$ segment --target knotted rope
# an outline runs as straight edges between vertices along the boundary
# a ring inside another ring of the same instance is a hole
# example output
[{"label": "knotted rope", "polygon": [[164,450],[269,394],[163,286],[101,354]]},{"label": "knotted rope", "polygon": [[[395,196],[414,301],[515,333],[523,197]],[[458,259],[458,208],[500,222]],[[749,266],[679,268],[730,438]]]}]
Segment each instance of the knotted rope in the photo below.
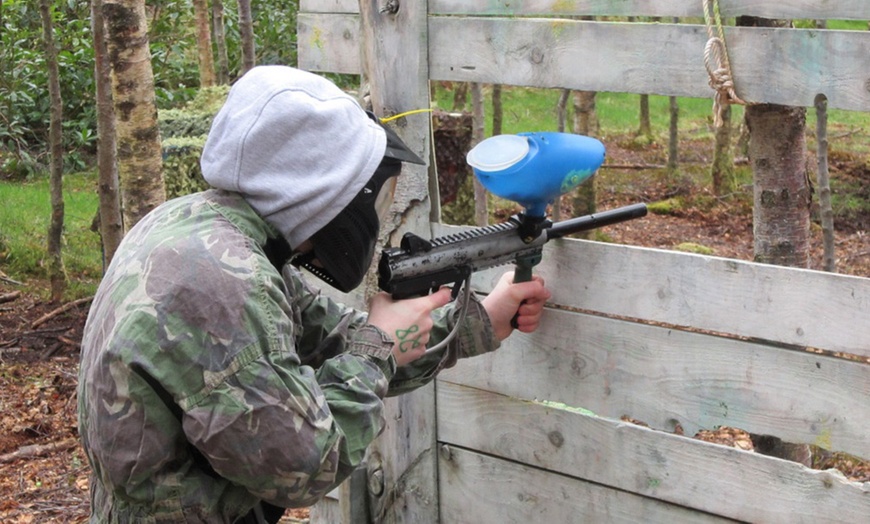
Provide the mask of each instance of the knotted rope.
[{"label": "knotted rope", "polygon": [[709,84],[716,92],[713,105],[714,123],[717,128],[723,124],[723,114],[728,104],[747,104],[736,94],[731,66],[726,48],[723,24],[722,24],[718,0],[703,0],[704,16],[708,37],[708,41],[705,47],[704,58],[706,68],[710,78]]}]

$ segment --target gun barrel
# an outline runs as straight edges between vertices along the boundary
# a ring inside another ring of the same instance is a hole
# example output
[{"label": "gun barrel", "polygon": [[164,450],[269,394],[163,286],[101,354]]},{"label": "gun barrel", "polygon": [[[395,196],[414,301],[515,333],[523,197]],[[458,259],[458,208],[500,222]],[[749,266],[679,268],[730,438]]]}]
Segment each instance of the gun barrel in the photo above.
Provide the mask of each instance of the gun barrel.
[{"label": "gun barrel", "polygon": [[547,229],[547,239],[559,238],[582,231],[590,230],[645,216],[647,213],[647,205],[640,203],[583,216],[558,222]]}]

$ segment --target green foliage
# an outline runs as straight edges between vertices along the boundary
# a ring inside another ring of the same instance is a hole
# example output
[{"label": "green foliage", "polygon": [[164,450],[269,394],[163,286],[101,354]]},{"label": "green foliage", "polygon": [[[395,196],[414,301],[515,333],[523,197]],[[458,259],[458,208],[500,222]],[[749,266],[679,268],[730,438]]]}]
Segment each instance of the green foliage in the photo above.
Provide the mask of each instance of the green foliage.
[{"label": "green foliage", "polygon": [[[0,167],[16,176],[30,177],[47,163],[47,155],[37,153],[44,150],[48,132],[50,104],[43,43],[42,24],[36,2],[17,0],[2,0],[2,29],[0,33],[0,63],[4,63],[4,74],[0,76],[0,149],[17,158]],[[93,50],[89,21],[89,3],[85,0],[69,0],[55,5],[53,16],[54,36],[58,50],[58,60],[63,108],[65,149],[78,153],[68,158],[67,168],[82,167],[85,157],[93,152],[95,145],[94,118]]]},{"label": "green foliage", "polygon": [[[50,116],[47,76],[43,46],[42,25],[37,3],[31,0],[0,0],[0,63],[4,66],[0,79],[0,177],[25,180],[47,169],[48,158],[46,146]],[[65,162],[67,171],[81,169],[89,165],[96,148],[96,123],[93,40],[90,25],[90,2],[86,0],[67,0],[53,3],[54,36],[57,46],[63,104]],[[198,92],[199,77],[192,5],[189,0],[157,0],[148,2],[149,38],[158,108],[162,110],[180,107],[190,102]],[[257,63],[296,65],[295,35],[298,0],[265,0],[252,5]],[[238,30],[238,6],[234,0],[225,3],[230,75],[236,77],[242,64]]]},{"label": "green foliage", "polygon": [[223,104],[229,91],[228,85],[199,90],[195,97],[183,109],[172,109],[161,111],[159,115],[159,124],[162,139],[164,178],[168,199],[207,189],[208,185],[202,177],[199,161],[212,120]]},{"label": "green foliage", "polygon": [[665,200],[647,204],[648,211],[651,213],[661,215],[670,215],[681,209],[683,206],[683,200],[679,196]]},{"label": "green foliage", "polygon": [[207,189],[208,185],[203,178],[199,162],[206,136],[202,135],[194,137],[177,137],[169,138],[163,141],[163,153],[164,175],[167,197],[169,199]]}]

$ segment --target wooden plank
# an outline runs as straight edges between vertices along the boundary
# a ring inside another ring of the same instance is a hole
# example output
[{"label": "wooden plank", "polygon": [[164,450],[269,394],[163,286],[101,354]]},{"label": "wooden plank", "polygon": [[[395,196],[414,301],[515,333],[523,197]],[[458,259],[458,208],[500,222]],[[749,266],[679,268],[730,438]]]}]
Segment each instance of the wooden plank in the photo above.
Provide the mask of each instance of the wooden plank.
[{"label": "wooden plank", "polygon": [[[810,470],[798,464],[601,418],[594,417],[460,386],[438,382],[438,440],[450,447],[457,446],[543,469],[717,515],[749,522],[793,523],[862,522],[870,512],[870,483],[858,484],[849,482],[837,472]],[[482,486],[476,492],[485,492],[487,488]]]},{"label": "wooden plank", "polygon": [[304,70],[350,74],[358,74],[361,69],[359,48],[361,40],[358,15],[325,15],[298,13],[297,21],[298,66]]},{"label": "wooden plank", "polygon": [[457,448],[448,448],[441,454],[439,463],[442,523],[472,522],[477,524],[601,522],[635,524],[641,515],[644,522],[659,522],[697,524],[734,522],[732,520],[705,514],[689,509],[606,487]]},{"label": "wooden plank", "polygon": [[[516,16],[539,15],[568,16],[584,15],[595,16],[703,17],[702,3],[683,0],[624,0],[617,2],[610,0],[575,0],[568,2],[561,0],[525,0],[521,2],[506,0],[483,2],[470,2],[466,0],[430,0],[429,5],[429,14],[446,15],[503,15]],[[839,0],[835,2],[820,2],[816,0],[784,0],[777,2],[760,2],[756,0],[720,0],[720,13],[724,18],[744,15],[768,18],[799,19],[821,19],[870,20],[870,4],[864,0]],[[358,0],[300,0],[300,12],[343,13],[359,13]]]},{"label": "wooden plank", "polygon": [[[534,269],[545,278],[553,292],[552,303],[571,308],[695,328],[715,332],[870,357],[870,330],[866,321],[870,316],[870,279],[859,277],[761,264],[738,260],[661,250],[570,239],[561,239],[545,244],[543,262]],[[475,275],[475,284],[483,291],[489,291],[505,268],[495,268]],[[435,228],[436,237],[462,229],[440,225]],[[643,227],[641,218],[636,227]]]},{"label": "wooden plank", "polygon": [[[640,93],[707,98],[714,96],[702,58],[707,36],[705,28],[699,25],[622,23],[529,19],[430,17],[430,79],[541,87]],[[818,93],[826,94],[831,108],[870,111],[870,32],[731,27],[726,34],[738,94],[747,101],[811,107]],[[353,15],[300,15],[299,64],[303,69],[351,73],[360,71]]]},{"label": "wooden plank", "polygon": [[[699,25],[621,23],[534,19],[435,17],[430,19],[430,79],[541,87],[699,97],[713,97],[703,60],[704,48],[708,39],[705,29]],[[737,93],[746,101],[810,107],[818,93],[828,96],[830,108],[870,111],[870,32],[809,30],[733,27],[726,32]]]},{"label": "wooden plank", "polygon": [[539,330],[533,335],[513,334],[498,352],[470,360],[442,374],[439,379],[518,398],[548,400],[588,409],[600,415],[616,419],[626,415],[661,430],[672,431],[678,423],[689,436],[701,429],[714,429],[722,425],[780,437],[789,442],[802,442],[870,458],[870,437],[866,434],[870,415],[870,364],[711,336],[555,310],[547,310]]},{"label": "wooden plank", "polygon": [[[563,0],[504,0],[484,2],[470,2],[466,0],[430,0],[430,13],[445,14],[476,14],[520,16],[545,14],[566,16],[573,15],[608,16],[697,17],[703,17],[703,5],[702,1],[672,0],[574,0],[567,2]],[[870,4],[865,0],[839,0],[835,2],[814,0],[782,0],[775,2],[760,2],[756,0],[719,0],[720,14],[725,17],[745,15],[769,18],[800,19],[841,19],[870,20]]]},{"label": "wooden plank", "polygon": [[[369,448],[368,469],[369,477],[379,471],[383,479],[383,488],[369,491],[372,520],[376,522],[438,522],[436,457],[434,453],[435,433],[434,385],[430,384],[409,394],[385,399],[386,430]],[[404,2],[396,14],[380,13],[380,2],[361,2],[363,75],[370,88],[370,99],[374,113],[382,117],[429,106],[426,8],[427,2]],[[391,217],[382,223],[382,235],[401,234],[406,231],[429,235],[429,174],[426,166],[406,165],[398,182]],[[395,130],[407,145],[424,159],[429,159],[431,130],[429,118],[424,114],[395,122]],[[368,280],[367,292],[376,291],[373,281]],[[370,488],[378,483],[369,482]]]},{"label": "wooden plank", "polygon": [[299,13],[352,13],[359,14],[359,0],[300,0],[299,7]]}]

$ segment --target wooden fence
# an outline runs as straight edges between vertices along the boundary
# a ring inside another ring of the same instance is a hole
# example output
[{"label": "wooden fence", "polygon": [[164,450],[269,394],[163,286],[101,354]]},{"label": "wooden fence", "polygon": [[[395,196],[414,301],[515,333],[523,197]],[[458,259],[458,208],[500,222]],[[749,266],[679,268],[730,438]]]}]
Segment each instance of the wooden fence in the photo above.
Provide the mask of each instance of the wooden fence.
[{"label": "wooden fence", "polygon": [[[497,353],[463,362],[420,391],[389,401],[389,430],[374,444],[366,466],[332,499],[313,509],[314,522],[441,522],[446,523],[563,522],[863,522],[870,516],[870,483],[851,483],[836,471],[811,470],[799,464],[673,434],[678,424],[688,436],[699,430],[728,426],[870,458],[870,279],[762,265],[743,261],[576,240],[559,240],[547,245],[539,270],[555,293],[540,330],[532,335],[514,334]],[[396,1],[302,0],[298,31],[300,67],[308,70],[366,74],[375,111],[387,115],[427,106],[429,79],[712,98],[702,53],[708,40],[701,0],[547,0],[470,2],[465,0]],[[812,106],[817,93],[826,95],[830,107],[870,112],[870,32],[800,29],[726,27],[726,39],[738,94],[748,102]],[[722,17],[742,15],[797,19],[870,19],[870,1],[719,0]],[[433,177],[423,168],[403,175],[391,234],[407,231],[436,236],[454,230],[437,222],[437,206],[429,198]],[[399,133],[426,158],[430,153],[428,118],[408,117]],[[566,17],[643,16],[684,19],[685,23],[631,23],[575,20]],[[476,275],[474,284],[485,293],[501,270]],[[648,428],[620,420],[626,416],[649,424]]]}]

